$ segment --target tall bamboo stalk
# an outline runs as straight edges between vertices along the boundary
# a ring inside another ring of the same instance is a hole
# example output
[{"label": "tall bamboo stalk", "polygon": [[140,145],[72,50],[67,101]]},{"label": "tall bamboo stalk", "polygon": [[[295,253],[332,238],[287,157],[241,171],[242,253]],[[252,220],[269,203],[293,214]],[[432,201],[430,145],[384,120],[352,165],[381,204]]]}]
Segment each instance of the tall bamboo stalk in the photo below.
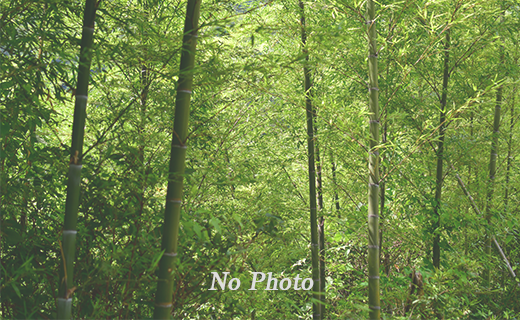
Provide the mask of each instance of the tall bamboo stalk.
[{"label": "tall bamboo stalk", "polygon": [[379,266],[379,195],[379,153],[378,149],[380,132],[380,125],[378,93],[379,89],[378,87],[377,44],[375,1],[371,0],[367,0],[367,28],[369,47],[368,65],[369,81],[369,124],[370,130],[369,153],[369,174],[368,197],[368,282],[369,290],[368,295],[369,319],[380,319]]},{"label": "tall bamboo stalk", "polygon": [[[304,69],[304,83],[307,127],[308,163],[309,189],[309,195],[311,239],[311,253],[312,267],[313,289],[313,298],[317,301],[320,299],[320,283],[318,237],[317,222],[316,178],[315,169],[315,154],[313,119],[315,114],[312,102],[312,96],[311,89],[312,87],[311,72],[308,65],[309,60],[308,51],[306,47],[306,43],[307,37],[305,27],[304,3],[300,0],[299,2],[300,12],[302,51],[305,56]],[[313,302],[313,320],[321,319],[320,308],[319,303]]]},{"label": "tall bamboo stalk", "polygon": [[94,23],[96,12],[97,4],[96,0],[86,0],[84,12],[82,36],[79,61],[77,87],[75,93],[75,104],[69,167],[64,223],[63,236],[61,249],[63,261],[60,266],[60,274],[58,287],[57,310],[57,319],[70,319],[72,311],[72,294],[75,289],[73,286],[73,267],[77,229],[77,223],[79,206],[82,160],[87,101],[88,97],[88,87],[90,76],[90,70],[94,29]]},{"label": "tall bamboo stalk", "polygon": [[505,193],[504,198],[504,207],[505,213],[509,213],[509,203],[508,205],[509,197],[509,191],[510,173],[512,162],[512,145],[514,125],[514,112],[515,104],[516,84],[513,88],[512,97],[512,102],[510,112],[510,128],[508,142],[507,164],[506,171]]},{"label": "tall bamboo stalk", "polygon": [[[492,205],[496,172],[496,167],[498,152],[498,143],[502,101],[503,85],[500,85],[497,90],[494,114],[493,130],[490,154],[488,188],[486,198],[486,205],[485,218],[487,223],[485,247],[484,250],[488,259],[488,262],[484,270],[483,279],[484,286],[490,286],[491,274],[489,260],[491,257],[491,244],[492,240],[491,225],[493,203]],[[501,45],[500,52],[500,66],[503,62],[504,58],[503,45]]]},{"label": "tall bamboo stalk", "polygon": [[322,318],[325,318],[325,251],[325,233],[324,229],[325,221],[323,214],[324,214],[323,210],[324,206],[323,197],[322,174],[322,169],[320,156],[319,145],[317,138],[317,124],[316,122],[317,114],[314,118],[315,145],[317,172],[317,194],[319,218],[318,230],[319,236],[319,254],[320,284],[320,301],[322,302],[320,305],[320,313]]},{"label": "tall bamboo stalk", "polygon": [[183,41],[180,65],[180,72],[177,87],[174,121],[174,130],[172,138],[171,150],[164,222],[162,232],[162,249],[164,253],[159,263],[158,283],[155,301],[154,319],[169,319],[171,314],[172,302],[174,269],[177,253],[179,224],[183,194],[183,177],[185,170],[185,162],[187,143],[190,108],[190,102],[192,91],[193,73],[197,40],[198,24],[201,0],[188,0],[185,20]]},{"label": "tall bamboo stalk", "polygon": [[[384,226],[383,224],[385,204],[385,199],[386,181],[383,179],[380,183],[380,218],[379,229],[380,227],[379,247],[379,260],[381,264],[381,260],[382,262],[381,256],[383,248],[383,234]],[[385,108],[384,113],[383,127],[382,138],[382,144],[385,145],[387,141],[387,135],[388,125],[387,118],[388,110],[389,109]],[[385,174],[385,167],[383,163],[384,158],[380,159],[381,163],[380,170],[382,176],[386,175]],[[384,269],[386,274],[388,275],[387,269],[388,271],[387,263],[384,263]],[[388,78],[388,73],[389,68],[387,68],[387,80]]]},{"label": "tall bamboo stalk", "polygon": [[446,113],[447,95],[449,75],[449,62],[450,40],[450,29],[445,30],[444,53],[444,69],[442,91],[440,103],[441,107],[439,119],[439,138],[437,152],[436,183],[434,211],[433,235],[434,233],[433,248],[433,264],[436,269],[440,269],[440,213],[441,197],[443,181],[443,167],[444,147],[444,143],[446,127]]},{"label": "tall bamboo stalk", "polygon": [[[472,110],[470,116],[470,141],[473,141],[474,133],[474,110]],[[469,239],[468,241],[469,235],[468,230],[464,230],[465,255],[469,254],[468,253],[469,247]],[[468,166],[468,187],[470,186],[471,182],[471,170],[472,168],[471,163]],[[469,211],[469,208],[466,210]]]}]

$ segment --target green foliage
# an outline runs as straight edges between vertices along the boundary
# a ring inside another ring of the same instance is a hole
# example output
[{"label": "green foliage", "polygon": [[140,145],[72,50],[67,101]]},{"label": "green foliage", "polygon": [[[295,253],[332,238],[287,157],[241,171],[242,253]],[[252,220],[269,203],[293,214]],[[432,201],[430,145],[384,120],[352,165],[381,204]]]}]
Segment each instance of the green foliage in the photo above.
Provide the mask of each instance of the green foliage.
[{"label": "green foliage", "polygon": [[[483,252],[487,222],[473,211],[449,164],[453,164],[481,212],[485,209],[493,113],[498,85],[503,84],[502,117],[490,232],[495,235],[517,275],[520,271],[520,221],[518,217],[518,74],[520,10],[515,2],[431,1],[378,2],[377,31],[382,141],[378,147],[385,190],[380,222],[382,237],[380,284],[382,318],[509,319],[519,318],[519,288],[494,248],[490,259]],[[305,116],[298,2],[226,2],[206,1],[202,3],[191,113],[173,301],[174,318],[199,319],[311,319],[312,295],[305,291],[247,291],[252,272],[272,272],[277,278],[310,277],[311,268]],[[85,136],[76,257],[74,269],[73,318],[149,319],[153,313],[164,208],[184,18],[185,2],[101,1],[98,8]],[[13,0],[0,2],[0,50],[1,284],[0,317],[7,319],[55,318],[58,276],[73,106],[76,83],[83,2]],[[317,110],[318,141],[322,160],[326,246],[326,300],[329,319],[367,318],[367,150],[369,133],[367,107],[367,52],[363,1],[305,2],[308,32],[309,66],[314,80],[313,103]],[[434,271],[431,261],[436,156],[435,150],[439,137],[439,98],[442,81],[443,38],[447,22],[451,31],[450,75],[442,195],[440,205],[441,269]],[[229,273],[244,283],[238,291],[208,291],[212,271]],[[410,271],[419,270],[424,278],[424,295],[410,294]],[[491,286],[483,288],[481,277],[487,265],[491,270]],[[504,62],[499,64],[499,32],[504,39]],[[335,192],[339,199],[339,213],[334,204]],[[331,153],[336,165],[333,179]],[[503,9],[504,23],[497,19]]]}]

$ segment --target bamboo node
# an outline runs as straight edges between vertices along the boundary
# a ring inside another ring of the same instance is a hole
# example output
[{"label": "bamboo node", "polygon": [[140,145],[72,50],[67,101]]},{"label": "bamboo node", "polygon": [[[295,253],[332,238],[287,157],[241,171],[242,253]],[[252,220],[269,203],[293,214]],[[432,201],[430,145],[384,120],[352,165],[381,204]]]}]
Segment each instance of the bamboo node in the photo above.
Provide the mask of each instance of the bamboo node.
[{"label": "bamboo node", "polygon": [[370,309],[379,310],[380,310],[380,306],[369,306]]},{"label": "bamboo node", "polygon": [[312,243],[311,246],[315,246],[316,247],[320,245],[313,243]]},{"label": "bamboo node", "polygon": [[172,145],[172,147],[184,149],[187,149],[187,146],[185,145]]},{"label": "bamboo node", "polygon": [[368,248],[371,249],[378,249],[381,248],[377,245],[368,245]]},{"label": "bamboo node", "polygon": [[72,234],[76,235],[77,233],[77,231],[75,230],[63,230],[63,234]]},{"label": "bamboo node", "polygon": [[368,55],[368,58],[378,58],[378,55],[376,54],[372,55]]},{"label": "bamboo node", "polygon": [[380,279],[380,276],[368,276],[369,279]]},{"label": "bamboo node", "polygon": [[[71,166],[75,165],[80,166],[79,168],[81,171],[81,164],[78,165],[79,160],[80,161],[79,155],[79,151],[77,150],[75,150],[75,152],[73,156],[71,156],[71,160],[70,161],[69,166]],[[77,167],[76,169],[78,169]]]},{"label": "bamboo node", "polygon": [[371,183],[369,183],[369,187],[377,187],[378,189],[379,185],[380,184]]},{"label": "bamboo node", "polygon": [[174,257],[178,256],[177,255],[177,253],[164,253],[165,256]]},{"label": "bamboo node", "polygon": [[57,298],[58,302],[59,301],[71,302],[72,300],[72,298],[67,298],[69,299],[63,298]]},{"label": "bamboo node", "polygon": [[375,218],[379,219],[379,215],[370,214],[369,213],[368,218]]},{"label": "bamboo node", "polygon": [[366,19],[365,24],[369,25],[370,24],[376,23],[376,20],[367,20]]},{"label": "bamboo node", "polygon": [[93,34],[94,33],[94,29],[93,27],[83,26],[83,30],[89,31],[89,32]]},{"label": "bamboo node", "polygon": [[155,304],[155,307],[167,308],[171,308],[172,307],[172,303],[157,303],[159,304]]},{"label": "bamboo node", "polygon": [[168,199],[167,202],[176,203],[180,204],[183,202],[179,199]]},{"label": "bamboo node", "polygon": [[[71,163],[70,162],[69,167],[74,166],[79,168],[75,168],[81,170],[82,166],[83,165],[73,164],[75,163]],[[74,159],[73,157],[72,161],[76,160],[78,159]]]},{"label": "bamboo node", "polygon": [[369,120],[369,123],[375,123],[379,124],[381,122],[378,120]]},{"label": "bamboo node", "polygon": [[369,92],[372,91],[379,91],[379,88],[377,87],[370,87],[368,88]]},{"label": "bamboo node", "polygon": [[76,95],[76,99],[81,99],[88,100],[88,96],[86,95]]},{"label": "bamboo node", "polygon": [[179,89],[178,92],[189,93],[187,94],[192,94],[192,91],[191,90]]}]

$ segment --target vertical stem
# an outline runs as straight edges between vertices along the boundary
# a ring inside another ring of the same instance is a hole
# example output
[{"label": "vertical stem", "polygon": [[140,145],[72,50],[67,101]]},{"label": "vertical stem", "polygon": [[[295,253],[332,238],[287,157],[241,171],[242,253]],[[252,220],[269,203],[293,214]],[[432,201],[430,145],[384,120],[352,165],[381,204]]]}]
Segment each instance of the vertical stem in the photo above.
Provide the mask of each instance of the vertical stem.
[{"label": "vertical stem", "polygon": [[368,295],[369,319],[380,319],[379,266],[379,182],[379,152],[378,150],[380,131],[379,103],[378,98],[378,74],[377,57],[378,53],[376,40],[377,40],[375,12],[375,2],[372,0],[367,0],[367,28],[369,44],[368,69],[369,75],[369,124],[370,130],[369,155],[368,215],[368,278],[369,290]]},{"label": "vertical stem", "polygon": [[57,307],[57,319],[70,319],[72,311],[72,300],[71,296],[74,290],[73,283],[73,267],[77,229],[77,222],[79,206],[82,159],[82,154],[84,138],[84,132],[88,94],[88,87],[90,76],[90,70],[94,29],[94,23],[97,5],[98,3],[94,0],[86,0],[84,12],[83,27],[79,60],[78,77],[77,86],[75,94],[75,102],[72,137],[67,188],[64,223],[62,246],[61,247],[63,261],[60,266],[60,273],[58,289]]},{"label": "vertical stem", "polygon": [[[490,154],[489,173],[488,187],[486,199],[486,206],[485,217],[487,224],[486,233],[485,252],[488,260],[484,272],[483,278],[484,286],[488,287],[490,285],[491,275],[489,260],[491,257],[491,248],[492,240],[491,223],[493,204],[492,205],[493,198],[496,170],[496,165],[498,153],[498,144],[501,110],[503,86],[501,84],[497,90],[494,114],[493,130]],[[503,45],[501,45],[500,54],[500,61],[502,64],[504,59],[503,50]]]},{"label": "vertical stem", "polygon": [[178,84],[175,107],[174,128],[172,139],[167,191],[164,222],[162,232],[162,249],[164,253],[159,263],[158,283],[155,301],[154,319],[170,319],[172,305],[173,285],[174,272],[177,253],[179,225],[183,195],[183,177],[185,170],[185,162],[187,143],[190,106],[197,39],[198,24],[201,0],[188,0],[186,14]]},{"label": "vertical stem", "polygon": [[[384,179],[380,183],[380,221],[379,226],[380,230],[379,237],[379,258],[380,264],[382,261],[381,257],[383,249],[383,231],[384,227],[383,222],[384,218],[385,198],[386,183]],[[388,125],[387,119],[388,111],[388,105],[384,110],[383,130],[382,135],[382,145],[385,145],[387,141],[387,137]],[[391,62],[390,55],[387,59],[386,78],[386,82],[389,83],[389,73]],[[384,157],[380,159],[380,171],[382,176],[385,176]],[[386,273],[387,277],[389,269],[386,262],[389,260],[385,258],[383,262],[385,275]],[[388,29],[391,30],[392,28],[392,21],[395,19],[392,13],[392,17],[389,22]],[[385,91],[385,96],[388,100],[388,92],[389,86],[386,86]],[[389,254],[387,253],[389,252],[385,253],[385,257]]]},{"label": "vertical stem", "polygon": [[[315,165],[314,150],[315,152],[314,139],[314,134],[313,123],[314,111],[312,103],[312,92],[311,94],[312,83],[308,63],[309,59],[308,52],[306,48],[306,39],[304,5],[302,1],[300,0],[299,3],[301,17],[300,21],[301,25],[301,29],[302,51],[305,55],[304,70],[304,83],[307,127],[308,161],[309,191],[309,195],[311,239],[312,270],[313,286],[313,297],[316,301],[320,299],[319,293],[320,289],[319,256],[318,248],[317,215]],[[313,306],[313,320],[321,319],[320,305],[314,301]]]},{"label": "vertical stem", "polygon": [[509,191],[510,173],[512,161],[512,144],[514,125],[514,112],[515,102],[516,86],[513,86],[512,101],[510,112],[510,129],[508,143],[507,163],[506,172],[505,192],[504,199],[504,206],[505,214],[509,212],[508,204],[509,198]]},{"label": "vertical stem", "polygon": [[325,260],[325,236],[324,225],[325,223],[323,213],[324,204],[323,201],[322,174],[321,160],[320,158],[319,145],[317,139],[317,132],[316,115],[314,118],[315,147],[316,153],[317,177],[317,190],[318,202],[319,222],[318,226],[319,240],[319,254],[320,284],[320,301],[322,302],[320,305],[320,314],[322,318],[325,318]]},{"label": "vertical stem", "polygon": [[333,194],[335,205],[336,211],[339,219],[340,217],[341,219],[340,207],[339,198],[337,190],[336,168],[336,165],[334,160],[334,156],[332,148],[331,149],[330,153],[331,163],[332,177],[334,189],[334,194]]},{"label": "vertical stem", "polygon": [[[379,247],[379,260],[381,263],[381,256],[383,248],[383,225],[385,202],[385,195],[386,183],[383,179],[380,183],[380,221],[379,225],[380,229]],[[383,146],[387,141],[387,128],[388,130],[387,121],[387,109],[385,109],[384,112],[383,130],[382,139]],[[385,176],[385,168],[382,163],[384,158],[381,161],[381,168],[380,166],[381,175]],[[388,72],[387,75],[388,78]]]},{"label": "vertical stem", "polygon": [[446,126],[446,113],[447,95],[449,75],[449,61],[450,39],[450,29],[447,29],[446,32],[444,46],[444,68],[442,92],[440,104],[441,104],[441,109],[439,119],[439,134],[440,134],[437,151],[436,183],[434,213],[433,233],[434,237],[433,246],[433,264],[436,269],[440,269],[440,213],[441,197],[443,181],[443,167],[444,145]]},{"label": "vertical stem", "polygon": [[[474,131],[474,112],[472,109],[470,116],[470,141],[473,141]],[[464,228],[464,235],[465,241],[464,252],[466,256],[468,254],[469,246],[469,236],[467,228]],[[468,188],[470,187],[471,181],[471,161],[468,167]],[[469,208],[467,208],[467,212],[469,212]]]}]

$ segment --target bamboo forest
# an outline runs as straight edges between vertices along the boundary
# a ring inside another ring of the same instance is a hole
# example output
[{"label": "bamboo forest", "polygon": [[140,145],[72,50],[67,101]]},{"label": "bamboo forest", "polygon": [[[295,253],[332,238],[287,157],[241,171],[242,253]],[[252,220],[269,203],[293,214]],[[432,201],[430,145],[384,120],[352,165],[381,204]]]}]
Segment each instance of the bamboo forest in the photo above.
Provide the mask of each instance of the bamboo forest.
[{"label": "bamboo forest", "polygon": [[1,0],[0,4],[1,280],[0,319],[496,319],[520,319],[520,1],[509,0]]}]

